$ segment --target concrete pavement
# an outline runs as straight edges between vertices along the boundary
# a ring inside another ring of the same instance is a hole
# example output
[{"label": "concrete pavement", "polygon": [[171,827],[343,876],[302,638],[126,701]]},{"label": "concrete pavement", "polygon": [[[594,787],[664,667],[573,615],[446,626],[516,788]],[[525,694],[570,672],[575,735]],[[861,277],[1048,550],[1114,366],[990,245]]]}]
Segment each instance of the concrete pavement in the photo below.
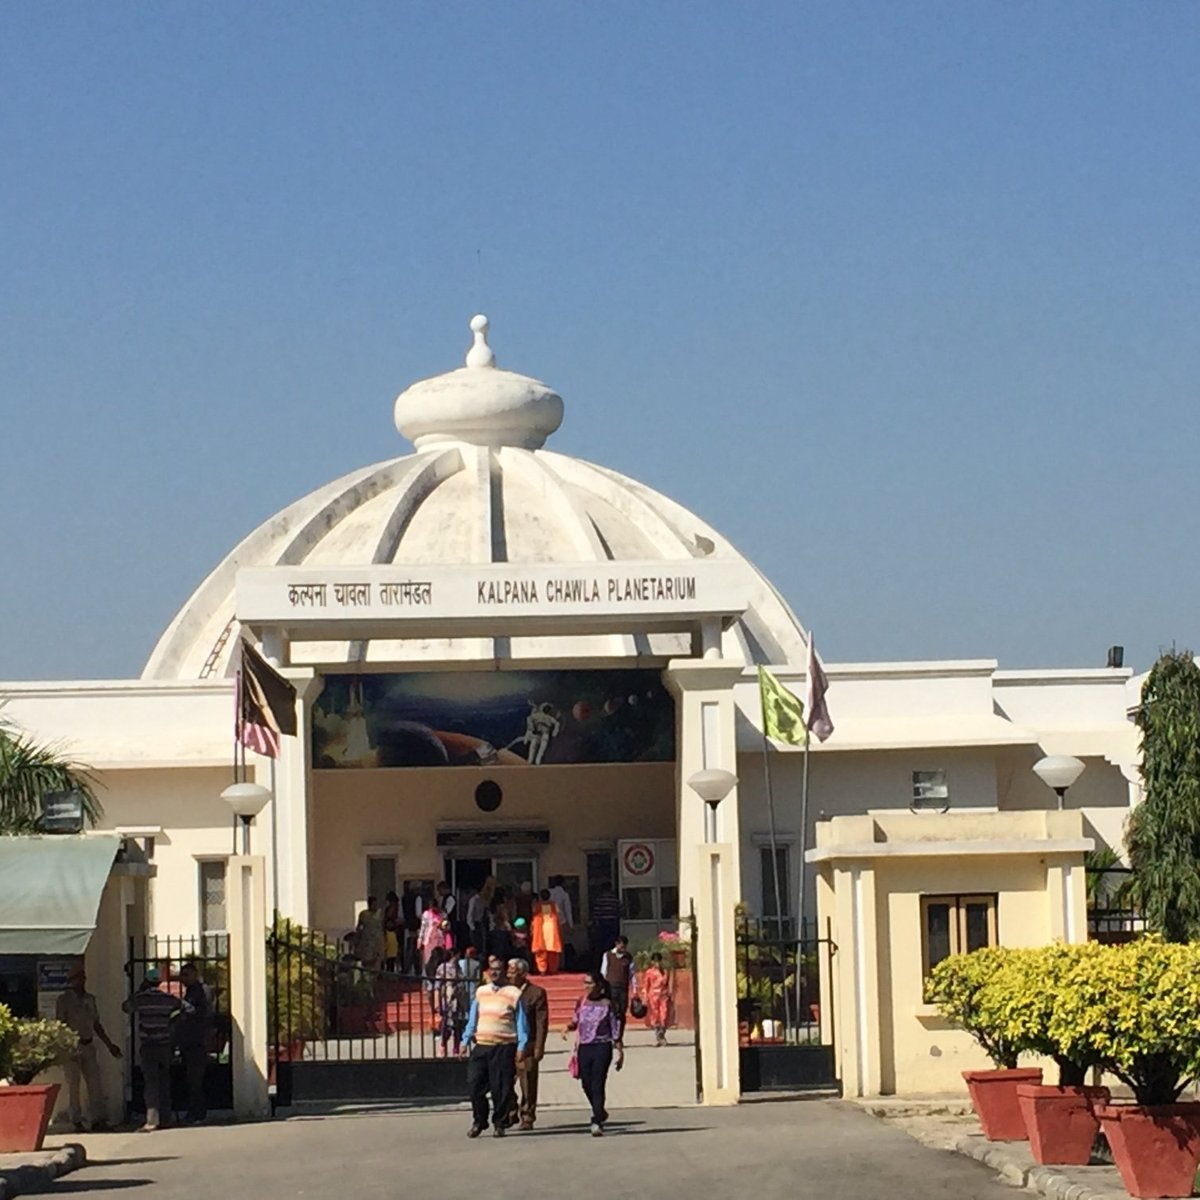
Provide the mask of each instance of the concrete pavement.
[{"label": "concrete pavement", "polygon": [[514,1194],[524,1200],[559,1200],[593,1192],[607,1200],[694,1197],[810,1200],[1004,1200],[1012,1195],[985,1166],[924,1146],[849,1104],[827,1100],[755,1102],[724,1110],[697,1108],[614,1111],[609,1135],[599,1140],[588,1136],[582,1112],[548,1111],[534,1133],[467,1141],[467,1110],[298,1118],[268,1123],[88,1137],[88,1167],[51,1187],[46,1194],[104,1195],[117,1191],[154,1200],[210,1200],[214,1197],[331,1197],[335,1200],[389,1200],[405,1195],[454,1200],[484,1191],[492,1195]]}]

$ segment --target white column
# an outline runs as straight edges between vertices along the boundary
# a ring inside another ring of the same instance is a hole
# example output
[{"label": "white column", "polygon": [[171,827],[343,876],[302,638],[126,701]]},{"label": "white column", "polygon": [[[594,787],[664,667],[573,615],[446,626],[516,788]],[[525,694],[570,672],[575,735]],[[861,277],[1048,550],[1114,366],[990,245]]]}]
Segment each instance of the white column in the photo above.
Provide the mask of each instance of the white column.
[{"label": "white column", "polygon": [[[279,864],[278,892],[280,913],[304,925],[309,924],[309,832],[312,772],[311,761],[311,714],[313,701],[323,682],[312,670],[286,669],[281,671],[297,688],[297,736],[281,738],[280,756],[276,765],[274,826],[276,842],[272,852],[272,862]],[[255,834],[262,838],[273,823],[269,808],[255,822]],[[269,763],[263,761],[256,780],[269,787]],[[274,897],[275,883],[272,878],[270,895]]]},{"label": "white column", "polygon": [[701,1073],[701,1102],[706,1105],[737,1104],[740,1094],[734,914],[741,895],[738,797],[736,786],[716,810],[715,840],[706,844],[705,821],[707,806],[687,784],[688,777],[703,768],[736,771],[734,684],[741,678],[743,666],[716,658],[673,660],[664,671],[664,680],[676,699],[677,759],[676,775],[680,914],[687,915],[694,904],[697,920],[697,946],[695,966],[699,1004],[698,1020]]},{"label": "white column", "polygon": [[265,948],[267,925],[264,857],[257,855],[230,856],[227,865],[227,916],[229,932],[230,1012],[232,1026],[231,1053],[234,1110],[238,1119],[256,1119],[269,1115],[266,954]]},{"label": "white column", "polygon": [[699,887],[697,902],[697,944],[694,959],[697,974],[700,1009],[698,1018],[701,1073],[701,1103],[707,1106],[734,1105],[740,1098],[739,1040],[738,1035],[734,910],[741,891],[736,885],[738,853],[736,847],[726,842],[701,846],[695,854]]},{"label": "white column", "polygon": [[[664,672],[664,683],[676,698],[676,792],[680,914],[685,917],[698,894],[698,868],[695,848],[705,843],[705,805],[685,782],[696,771],[707,768],[721,768],[737,774],[735,708],[733,688],[743,673],[743,665],[717,659],[683,659],[670,662]],[[738,848],[740,844],[738,792],[736,786],[718,807],[716,841]],[[735,852],[731,864],[734,901],[740,898],[740,857]]]}]

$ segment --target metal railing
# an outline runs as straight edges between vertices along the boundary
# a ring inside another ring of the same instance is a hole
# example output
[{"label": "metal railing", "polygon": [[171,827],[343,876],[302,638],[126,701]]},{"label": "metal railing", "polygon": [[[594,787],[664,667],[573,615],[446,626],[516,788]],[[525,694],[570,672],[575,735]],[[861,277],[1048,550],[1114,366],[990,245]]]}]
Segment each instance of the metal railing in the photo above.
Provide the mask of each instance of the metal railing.
[{"label": "metal railing", "polygon": [[794,921],[789,922],[781,936],[777,919],[740,916],[735,933],[739,1028],[740,1041],[745,1046],[772,1044],[815,1045],[833,1042],[833,1007],[822,989],[833,979],[833,958],[837,950],[828,920],[824,936],[819,936],[816,922],[805,922],[804,935],[796,938]]},{"label": "metal railing", "polygon": [[340,944],[316,930],[305,929],[280,920],[267,939],[269,1038],[274,1063],[327,1062],[440,1058],[456,1056],[478,978],[461,976],[457,954],[421,973],[392,971],[364,965]]}]

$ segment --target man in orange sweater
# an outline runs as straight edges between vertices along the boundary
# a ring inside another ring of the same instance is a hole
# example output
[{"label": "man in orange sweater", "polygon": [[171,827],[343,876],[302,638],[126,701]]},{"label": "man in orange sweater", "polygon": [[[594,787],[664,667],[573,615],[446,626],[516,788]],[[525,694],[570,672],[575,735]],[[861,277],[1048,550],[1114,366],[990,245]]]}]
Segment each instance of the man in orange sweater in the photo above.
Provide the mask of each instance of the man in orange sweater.
[{"label": "man in orange sweater", "polygon": [[493,1136],[504,1137],[507,1114],[511,1110],[517,1059],[524,1059],[529,1042],[529,1025],[520,990],[505,983],[506,963],[492,956],[488,961],[487,982],[480,984],[473,999],[463,1037],[464,1052],[468,1054],[467,1084],[472,1106],[473,1120],[467,1137],[477,1138],[488,1125],[490,1092]]}]

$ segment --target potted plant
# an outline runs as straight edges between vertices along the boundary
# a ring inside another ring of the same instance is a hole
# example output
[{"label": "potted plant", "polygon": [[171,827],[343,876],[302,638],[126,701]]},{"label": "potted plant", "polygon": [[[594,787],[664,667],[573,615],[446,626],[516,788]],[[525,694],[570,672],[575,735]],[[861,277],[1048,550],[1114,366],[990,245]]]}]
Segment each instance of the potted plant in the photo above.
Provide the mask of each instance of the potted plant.
[{"label": "potted plant", "polygon": [[0,1152],[28,1152],[41,1148],[59,1090],[61,1085],[33,1085],[34,1078],[47,1068],[64,1062],[77,1047],[78,1038],[65,1024],[52,1020],[13,1019],[7,1006],[0,1005],[0,1079],[7,1080],[7,1086],[0,1086]]},{"label": "potted plant", "polygon": [[1041,1083],[1042,1071],[1036,1068],[1017,1068],[1019,1049],[991,1019],[991,1015],[983,1006],[985,988],[1013,952],[1003,947],[987,947],[967,954],[951,955],[934,968],[927,987],[927,997],[947,1019],[958,1025],[973,1037],[994,1064],[993,1070],[971,1070],[962,1072],[985,1137],[995,1141],[1019,1141],[1027,1138],[1016,1090],[1021,1083]]},{"label": "potted plant", "polygon": [[1048,1032],[1070,1058],[1093,1060],[1125,1082],[1134,1092],[1134,1103],[1101,1105],[1096,1111],[1127,1192],[1136,1197],[1190,1197],[1200,1157],[1200,1103],[1177,1103],[1182,1090],[1200,1074],[1200,944],[1169,944],[1151,936],[1124,945],[1099,947],[1093,954],[1080,957],[1064,975],[1055,1003]]},{"label": "potted plant", "polygon": [[1012,950],[979,997],[982,1019],[1019,1052],[1053,1058],[1058,1068],[1058,1086],[1024,1083],[1017,1085],[1017,1098],[1034,1157],[1040,1164],[1088,1164],[1100,1124],[1094,1108],[1109,1101],[1109,1089],[1085,1087],[1086,1071],[1097,1063],[1075,1046],[1069,1055],[1050,1034],[1050,1025],[1056,1001],[1070,969],[1103,953],[1103,947],[1090,944]]}]

